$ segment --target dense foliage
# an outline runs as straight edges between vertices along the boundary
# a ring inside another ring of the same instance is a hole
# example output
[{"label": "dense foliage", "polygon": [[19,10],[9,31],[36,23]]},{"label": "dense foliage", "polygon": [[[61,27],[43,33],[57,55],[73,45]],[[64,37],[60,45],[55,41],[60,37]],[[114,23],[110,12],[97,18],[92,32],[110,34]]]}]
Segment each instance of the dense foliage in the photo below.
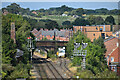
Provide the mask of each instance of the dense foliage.
[{"label": "dense foliage", "polygon": [[107,18],[106,16],[105,23],[108,24],[115,25],[116,24],[113,16],[108,16]]},{"label": "dense foliage", "polygon": [[[19,63],[20,61],[22,65],[25,66],[29,64],[28,61],[29,63],[29,53],[27,49],[27,37],[29,36],[31,28],[30,27],[29,23],[25,20],[23,20],[23,17],[19,15],[13,14],[9,14],[7,15],[2,17],[2,45],[3,49],[2,54],[2,64],[3,68],[4,68],[2,73],[3,73],[4,76],[2,77],[4,78],[8,77],[6,78],[12,77],[13,79],[13,76],[16,78],[25,77],[27,78],[29,74],[28,75],[28,70],[29,70],[28,66],[24,68],[25,67],[21,68],[23,70],[17,69],[16,69],[19,64],[20,67],[20,63]],[[10,34],[11,30],[11,22],[15,22],[16,36],[16,45],[13,41],[10,36],[11,32]],[[15,49],[19,49],[23,51],[24,53],[24,55],[22,57],[18,58],[15,57],[16,55],[17,50]],[[19,72],[20,71],[22,72],[16,74],[16,72]],[[13,75],[18,75],[16,76]],[[7,67],[4,67],[5,66]]]},{"label": "dense foliage", "polygon": [[76,26],[83,26],[90,25],[89,21],[82,18],[76,18],[76,19],[72,24]]},{"label": "dense foliage", "polygon": [[[73,56],[74,44],[73,44],[75,40],[77,43],[81,43],[83,39],[84,43],[88,43],[88,46],[83,50],[87,50],[86,63],[86,71],[87,69],[89,73],[89,70],[92,77],[94,76],[92,75],[96,75],[94,77],[96,76],[97,78],[97,75],[101,75],[101,76],[98,77],[102,77],[102,75],[101,73],[104,73],[107,69],[109,73],[110,72],[107,67],[106,64],[106,62],[104,54],[106,50],[103,42],[104,42],[102,38],[100,38],[93,43],[91,43],[90,39],[87,38],[86,35],[85,35],[82,33],[78,31],[76,34],[75,33],[69,42],[68,41],[67,48],[67,55],[70,59],[72,55],[73,57],[72,62],[73,66],[81,66],[82,58],[82,57]],[[86,78],[87,75],[89,79],[89,77],[90,75],[85,72],[85,74],[78,74],[81,75],[82,78]],[[104,78],[105,77],[111,77],[110,75],[105,74]],[[82,70],[81,68],[81,67],[77,69],[79,69],[78,72]],[[115,77],[116,77],[114,73],[112,77]],[[81,49],[81,45],[78,49],[79,50]]]},{"label": "dense foliage", "polygon": [[104,19],[100,16],[96,17],[92,15],[91,15],[87,18],[90,23],[90,25],[103,25],[104,23]]},{"label": "dense foliage", "polygon": [[[77,15],[81,16],[83,14],[92,15],[90,14],[95,15],[118,15],[119,14],[119,10],[115,9],[111,10],[109,10],[105,8],[95,9],[96,10],[86,9],[80,8],[76,9],[71,7],[65,6],[67,5],[63,5],[60,7],[58,7],[46,9],[33,10],[29,11],[31,10],[28,8],[25,9],[20,7],[21,6],[15,3],[11,3],[13,4],[7,6],[7,7],[2,9],[2,10],[6,9],[11,13],[19,14],[26,15],[30,15],[40,17],[46,15],[61,15],[65,12],[67,11],[68,13],[68,15]],[[37,15],[36,15],[31,12],[35,11],[39,14]]]}]

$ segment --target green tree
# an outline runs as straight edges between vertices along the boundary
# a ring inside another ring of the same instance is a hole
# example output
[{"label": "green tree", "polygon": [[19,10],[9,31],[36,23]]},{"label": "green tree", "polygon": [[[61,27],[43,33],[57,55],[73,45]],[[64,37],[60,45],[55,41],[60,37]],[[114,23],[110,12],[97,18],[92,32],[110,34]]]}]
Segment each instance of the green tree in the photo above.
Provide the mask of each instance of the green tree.
[{"label": "green tree", "polygon": [[71,22],[69,21],[65,21],[62,23],[63,27],[61,28],[70,28],[68,29],[73,28],[73,26]]},{"label": "green tree", "polygon": [[87,19],[90,23],[91,25],[95,25],[96,23],[96,19],[95,21],[96,17],[92,15],[90,15]]},{"label": "green tree", "polygon": [[19,11],[21,7],[17,4],[15,3],[10,4],[12,5],[7,6],[7,10],[11,13],[15,14],[19,13]]},{"label": "green tree", "polygon": [[35,29],[40,30],[40,28],[45,28],[45,22],[41,21],[37,22],[36,21],[36,25],[35,23],[34,28],[37,28]]},{"label": "green tree", "polygon": [[59,29],[59,26],[57,22],[55,21],[48,21],[47,23],[46,21],[45,28],[50,29],[54,29],[55,28]]},{"label": "green tree", "polygon": [[77,9],[76,10],[76,15],[81,16],[83,16],[81,15],[85,13],[83,8],[79,8]]},{"label": "green tree", "polygon": [[69,21],[65,21],[61,24],[64,25],[70,25],[72,23]]},{"label": "green tree", "polygon": [[82,18],[76,18],[76,20],[71,24],[78,26],[83,26],[90,25],[89,21]]},{"label": "green tree", "polygon": [[[87,50],[86,61],[86,69],[91,70],[93,74],[95,74],[96,76],[96,74],[101,72],[105,70],[107,68],[105,64],[106,64],[105,61],[104,52],[100,50],[104,49],[102,48],[101,47],[101,46],[93,44],[94,43],[91,43],[90,39],[86,38],[88,37],[82,33],[78,31],[77,33],[73,35],[73,36],[70,40],[67,45],[67,56],[70,58],[73,54],[74,46],[73,42],[74,44],[74,40],[76,40],[77,43],[81,43],[83,39],[84,43],[88,43],[88,46],[83,50]],[[73,57],[72,64],[73,62],[73,66],[77,65],[81,65],[82,58],[78,57]],[[77,49],[79,50],[82,48],[80,47]]]},{"label": "green tree", "polygon": [[[29,63],[28,62],[28,54],[29,56],[28,52],[29,53],[27,49],[27,43],[26,39],[30,32],[31,28],[29,23],[25,20],[24,20],[22,16],[14,14],[9,14],[5,16],[3,14],[2,21],[3,19],[2,24],[2,43],[3,49],[2,56],[3,57],[2,60],[3,67],[5,63],[6,65],[9,64],[13,67],[16,67],[19,61],[20,61],[25,64]],[[15,42],[11,39],[10,34],[11,30],[10,32],[11,28],[11,22],[15,22],[16,36],[16,44],[13,43]],[[24,55],[23,55],[21,60],[17,60],[15,56],[16,56],[16,52],[17,50],[15,49],[22,49],[20,50],[24,51]],[[5,68],[2,73],[4,74],[4,77],[7,77],[11,75],[11,73],[15,70],[13,69],[14,70],[9,70],[6,68]],[[28,73],[25,74],[28,75]],[[25,69],[28,70],[30,69]]]},{"label": "green tree", "polygon": [[106,49],[104,43],[104,39],[101,37],[100,37],[92,43],[96,44],[94,45],[99,45],[101,48],[102,49],[101,52],[105,53],[106,51]]},{"label": "green tree", "polygon": [[104,23],[104,19],[100,16],[99,16],[95,18],[95,22],[97,23],[94,24],[99,25],[103,25]]},{"label": "green tree", "polygon": [[113,16],[107,16],[105,20],[105,24],[113,25],[117,24],[115,22],[115,20]]}]

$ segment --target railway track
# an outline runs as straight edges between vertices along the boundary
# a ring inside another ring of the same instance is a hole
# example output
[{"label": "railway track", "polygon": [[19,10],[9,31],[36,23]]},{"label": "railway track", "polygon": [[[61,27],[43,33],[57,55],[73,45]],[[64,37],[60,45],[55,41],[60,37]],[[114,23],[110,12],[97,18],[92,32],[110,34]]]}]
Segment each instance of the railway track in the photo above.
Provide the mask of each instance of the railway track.
[{"label": "railway track", "polygon": [[[36,78],[40,78],[42,80],[46,78],[48,78],[47,74],[44,68],[44,65],[42,63],[44,62],[40,61],[37,57],[37,60],[35,57],[33,63],[35,64],[33,64],[39,76]],[[37,64],[38,63],[40,64]]]},{"label": "railway track", "polygon": [[70,80],[74,74],[69,70],[67,66],[69,64],[67,64],[65,59],[59,59],[60,65],[59,65],[64,71],[68,77]]},{"label": "railway track", "polygon": [[57,68],[55,64],[53,62],[49,61],[48,61],[45,59],[40,58],[36,56],[34,56],[33,63],[35,67],[35,69],[36,69],[38,74],[40,77],[39,78],[43,79],[47,78],[51,78],[52,80],[52,78],[57,79],[64,80],[64,78],[67,78],[62,74],[64,73],[59,71],[62,71],[58,69],[60,68]]}]

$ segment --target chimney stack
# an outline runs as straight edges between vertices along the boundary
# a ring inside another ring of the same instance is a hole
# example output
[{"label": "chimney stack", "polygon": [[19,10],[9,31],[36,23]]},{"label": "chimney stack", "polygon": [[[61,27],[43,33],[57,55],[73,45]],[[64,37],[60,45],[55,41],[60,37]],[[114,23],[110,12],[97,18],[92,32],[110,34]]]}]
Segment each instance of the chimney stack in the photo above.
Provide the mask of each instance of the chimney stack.
[{"label": "chimney stack", "polygon": [[15,30],[15,23],[13,22],[11,22],[11,39],[15,40],[14,41],[14,43],[16,43],[16,39]]}]

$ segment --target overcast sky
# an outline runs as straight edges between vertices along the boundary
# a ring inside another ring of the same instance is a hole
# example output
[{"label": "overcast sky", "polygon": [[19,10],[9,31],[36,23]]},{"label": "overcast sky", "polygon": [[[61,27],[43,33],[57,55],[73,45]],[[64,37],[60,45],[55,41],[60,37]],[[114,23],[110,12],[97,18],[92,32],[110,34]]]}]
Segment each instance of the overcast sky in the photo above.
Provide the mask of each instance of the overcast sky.
[{"label": "overcast sky", "polygon": [[120,0],[0,0],[3,2],[119,2]]}]

